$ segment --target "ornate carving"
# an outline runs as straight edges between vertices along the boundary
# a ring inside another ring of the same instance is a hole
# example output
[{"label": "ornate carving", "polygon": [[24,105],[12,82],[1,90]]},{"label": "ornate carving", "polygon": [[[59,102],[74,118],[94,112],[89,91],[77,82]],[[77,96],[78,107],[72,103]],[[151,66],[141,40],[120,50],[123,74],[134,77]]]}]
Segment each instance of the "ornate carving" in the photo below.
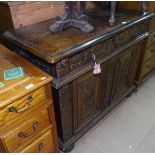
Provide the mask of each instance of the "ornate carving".
[{"label": "ornate carving", "polygon": [[94,93],[95,95],[94,88],[90,85],[88,85],[83,88],[84,96],[85,110],[85,111],[89,111],[93,108],[94,98],[93,99]]},{"label": "ornate carving", "polygon": [[131,65],[132,70],[130,71],[130,75],[131,75],[129,79],[128,80],[128,88],[130,88],[135,80],[137,71],[138,63],[139,61],[141,48],[144,47],[142,45],[143,41],[140,42],[136,45],[133,47],[132,51],[133,53],[132,58],[133,62],[132,60],[132,67]]},{"label": "ornate carving", "polygon": [[[101,94],[102,86],[101,88],[102,83],[101,74],[96,76],[93,75],[91,71],[87,73],[73,82],[73,94],[74,112],[75,123],[74,126],[75,132],[79,132],[81,128],[82,128],[89,122],[97,115],[102,112],[101,99]],[[104,80],[106,80],[105,78]]]},{"label": "ornate carving", "polygon": [[[101,43],[91,47],[69,58],[69,61],[70,71],[72,71],[92,61],[92,54],[95,54],[96,58],[100,58],[103,57],[112,52],[116,49],[125,44],[133,39],[139,34],[140,34],[146,30],[146,26],[147,26],[146,22],[138,25],[136,25],[126,30],[115,35],[109,39]],[[63,75],[62,73],[61,75]]]},{"label": "ornate carving", "polygon": [[62,76],[63,76],[69,72],[68,59],[68,58],[62,60],[56,64],[56,70],[57,76],[58,78]]},{"label": "ornate carving", "polygon": [[64,59],[60,61],[53,65],[51,65],[43,60],[39,58],[20,48],[15,48],[13,49],[17,52],[16,53],[22,56],[36,65],[48,73],[49,73],[56,78],[60,78],[67,74],[68,73],[75,70],[80,67],[92,61],[92,54],[95,54],[96,58],[101,58],[111,53],[116,49],[117,49],[121,46],[124,45],[133,39],[138,35],[146,31],[147,30],[147,26],[148,24],[146,20],[145,22],[134,25],[131,27],[117,34],[116,34],[110,38],[96,45],[84,50],[81,52],[69,58]]},{"label": "ornate carving", "polygon": [[127,81],[130,71],[130,66],[132,62],[131,58],[132,52],[132,48],[134,47],[132,47],[130,48],[125,51],[124,51],[123,55],[119,55],[117,59],[116,58],[116,63],[117,65],[115,66],[115,70],[112,89],[111,101],[113,102],[117,100],[120,96],[128,90],[128,79]]},{"label": "ornate carving", "polygon": [[16,48],[18,47],[14,48],[14,51],[19,55],[23,57],[34,64],[48,73],[51,74],[51,65],[45,61],[39,58],[24,50],[20,48]]}]

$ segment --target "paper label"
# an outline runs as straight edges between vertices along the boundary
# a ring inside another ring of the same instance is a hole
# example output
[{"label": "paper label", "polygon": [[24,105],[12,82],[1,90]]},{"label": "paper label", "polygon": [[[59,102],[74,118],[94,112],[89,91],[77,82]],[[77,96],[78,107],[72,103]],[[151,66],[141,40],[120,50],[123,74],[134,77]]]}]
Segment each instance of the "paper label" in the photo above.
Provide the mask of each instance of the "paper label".
[{"label": "paper label", "polygon": [[23,68],[19,67],[15,68],[9,70],[5,70],[4,73],[4,78],[5,80],[9,80],[21,77],[24,75]]},{"label": "paper label", "polygon": [[35,84],[30,84],[24,87],[27,89],[29,89],[33,87],[34,85]]},{"label": "paper label", "polygon": [[97,74],[101,73],[101,69],[100,64],[95,63],[94,67],[93,74]]}]

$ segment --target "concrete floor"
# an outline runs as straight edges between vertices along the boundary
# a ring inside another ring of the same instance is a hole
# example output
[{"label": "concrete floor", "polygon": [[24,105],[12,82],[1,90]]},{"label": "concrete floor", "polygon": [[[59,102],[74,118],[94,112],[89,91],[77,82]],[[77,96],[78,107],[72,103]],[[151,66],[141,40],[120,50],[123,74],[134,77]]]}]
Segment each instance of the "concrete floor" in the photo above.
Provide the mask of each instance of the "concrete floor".
[{"label": "concrete floor", "polygon": [[114,109],[105,117],[91,129],[82,137],[75,143],[75,147],[72,151],[72,153],[110,153],[115,153],[113,152],[121,153],[144,152],[144,153],[149,152],[155,152],[155,72],[152,73],[143,83],[140,87],[137,93],[135,93],[130,97],[122,101],[122,104],[119,105]]}]

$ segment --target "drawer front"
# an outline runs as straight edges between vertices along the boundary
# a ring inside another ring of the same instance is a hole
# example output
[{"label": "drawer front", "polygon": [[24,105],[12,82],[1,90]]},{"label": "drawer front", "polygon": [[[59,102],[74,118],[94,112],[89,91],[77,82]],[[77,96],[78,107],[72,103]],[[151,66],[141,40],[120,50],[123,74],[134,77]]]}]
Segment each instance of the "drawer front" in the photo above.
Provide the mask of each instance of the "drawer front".
[{"label": "drawer front", "polygon": [[54,145],[52,131],[50,130],[48,131],[44,134],[44,135],[39,138],[26,148],[20,152],[23,153],[54,153]]},{"label": "drawer front", "polygon": [[154,56],[150,58],[150,59],[145,62],[144,62],[142,70],[142,72],[141,76],[143,77],[152,70],[155,66],[155,54]]},{"label": "drawer front", "polygon": [[32,111],[31,109],[38,104],[41,104],[41,101],[45,99],[46,99],[46,95],[45,88],[43,87],[31,93],[16,101],[9,105],[4,108],[0,109],[0,125],[2,125],[16,117],[20,116],[23,112],[24,113]]},{"label": "drawer front", "polygon": [[19,126],[11,131],[10,131],[1,137],[6,146],[10,153],[14,151],[23,145],[25,145],[25,143],[31,140],[40,132],[44,129],[50,124],[48,116],[48,110],[46,109],[42,111],[41,110],[40,114],[34,117],[28,121]]}]

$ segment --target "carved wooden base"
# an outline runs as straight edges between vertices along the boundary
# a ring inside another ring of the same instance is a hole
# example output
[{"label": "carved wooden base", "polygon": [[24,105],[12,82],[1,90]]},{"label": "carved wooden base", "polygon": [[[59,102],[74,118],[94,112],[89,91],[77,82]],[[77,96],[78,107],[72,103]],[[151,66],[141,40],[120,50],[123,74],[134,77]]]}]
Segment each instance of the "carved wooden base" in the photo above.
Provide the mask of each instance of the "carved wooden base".
[{"label": "carved wooden base", "polygon": [[55,23],[50,26],[50,31],[53,32],[58,32],[64,29],[65,28],[72,27],[70,26],[78,28],[85,32],[90,32],[94,29],[93,26],[91,26],[88,22],[88,17],[82,14],[80,15],[78,15],[75,9],[76,2],[70,1],[68,2],[66,2],[65,14],[61,17],[58,17],[55,22]]},{"label": "carved wooden base", "polygon": [[63,148],[62,152],[67,153],[71,152],[73,150],[74,146],[74,144],[70,145],[69,147],[65,148]]},{"label": "carved wooden base", "polygon": [[61,140],[60,138],[59,140],[59,146],[61,151],[65,153],[68,153],[72,151],[75,145],[74,143],[70,144],[69,146],[65,146],[65,145]]}]

